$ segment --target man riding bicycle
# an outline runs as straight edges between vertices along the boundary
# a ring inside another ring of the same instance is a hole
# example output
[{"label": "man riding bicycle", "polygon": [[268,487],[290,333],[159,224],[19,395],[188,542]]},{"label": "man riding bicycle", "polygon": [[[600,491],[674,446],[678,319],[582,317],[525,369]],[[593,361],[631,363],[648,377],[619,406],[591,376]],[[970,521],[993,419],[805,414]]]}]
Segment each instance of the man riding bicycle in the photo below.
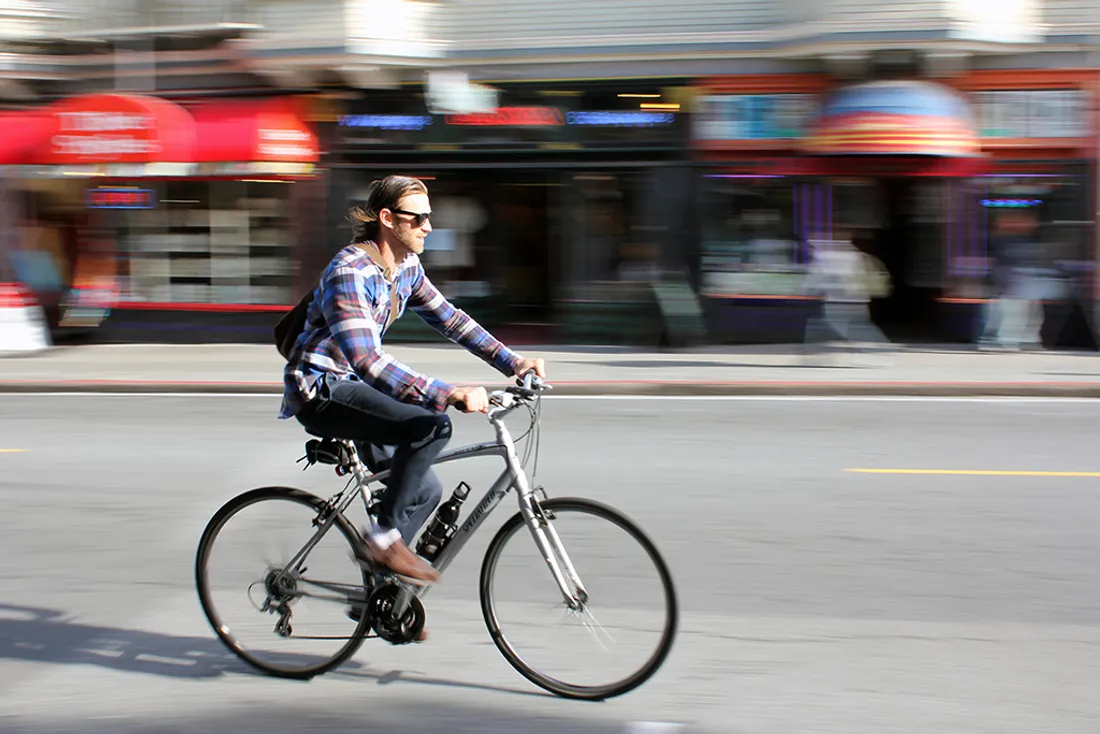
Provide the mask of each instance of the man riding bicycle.
[{"label": "man riding bicycle", "polygon": [[514,353],[461,310],[456,309],[429,280],[418,257],[432,228],[427,186],[419,179],[392,175],[371,184],[365,206],[351,209],[353,238],[324,269],[306,314],[305,327],[290,350],[284,374],[285,387],[280,419],[296,418],[307,430],[330,437],[356,441],[364,462],[375,471],[387,460],[392,470],[378,516],[363,533],[372,561],[411,582],[425,584],[435,581],[439,573],[410,549],[411,541],[442,499],[442,485],[430,467],[451,436],[451,422],[444,412],[448,406],[460,406],[467,412],[487,412],[489,395],[483,387],[460,387],[417,373],[382,350],[382,336],[407,305],[436,330],[510,377],[532,371],[544,378],[544,361]]}]

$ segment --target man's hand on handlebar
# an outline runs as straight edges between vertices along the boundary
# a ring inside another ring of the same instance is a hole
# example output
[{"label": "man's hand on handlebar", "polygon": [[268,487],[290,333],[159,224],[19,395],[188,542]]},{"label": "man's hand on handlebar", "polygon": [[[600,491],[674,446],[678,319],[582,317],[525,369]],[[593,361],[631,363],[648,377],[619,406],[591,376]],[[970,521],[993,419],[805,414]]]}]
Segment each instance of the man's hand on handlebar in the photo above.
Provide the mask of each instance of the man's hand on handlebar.
[{"label": "man's hand on handlebar", "polygon": [[515,369],[515,376],[520,378],[524,377],[526,373],[533,370],[539,378],[545,378],[545,361],[541,358],[520,358]]},{"label": "man's hand on handlebar", "polygon": [[[447,398],[447,405],[466,413],[487,413],[490,405],[490,397],[485,387],[455,387]],[[532,387],[530,381],[525,378],[532,373],[541,380],[545,377],[545,361],[541,358],[527,358],[521,357],[518,361],[514,372],[515,376],[523,381],[522,385],[527,388]],[[528,389],[523,394],[527,396]]]},{"label": "man's hand on handlebar", "polygon": [[488,411],[489,403],[488,393],[484,387],[477,386],[475,387],[456,387],[447,398],[447,404],[455,407],[460,411],[468,413],[480,412],[484,413]]}]

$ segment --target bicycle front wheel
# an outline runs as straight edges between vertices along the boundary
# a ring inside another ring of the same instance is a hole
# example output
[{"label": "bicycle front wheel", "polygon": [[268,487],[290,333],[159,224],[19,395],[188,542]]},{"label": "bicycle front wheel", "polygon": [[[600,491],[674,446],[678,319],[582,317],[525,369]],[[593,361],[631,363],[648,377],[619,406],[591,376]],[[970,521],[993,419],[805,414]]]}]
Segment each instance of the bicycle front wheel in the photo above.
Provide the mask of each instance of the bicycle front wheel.
[{"label": "bicycle front wheel", "polygon": [[653,543],[634,523],[610,507],[587,499],[557,498],[538,503],[545,538],[566,579],[571,579],[570,567],[575,570],[575,579],[568,582],[572,596],[582,598],[582,603],[569,605],[534,539],[531,527],[520,512],[510,518],[491,541],[481,569],[480,594],[484,619],[496,647],[517,671],[537,686],[564,697],[598,701],[630,692],[650,678],[662,665],[672,647],[678,620],[677,600],[669,569]]},{"label": "bicycle front wheel", "polygon": [[[338,516],[323,536],[316,540],[326,501],[312,494],[292,488],[270,487],[249,491],[227,502],[210,520],[200,542],[196,559],[196,585],[203,611],[222,643],[243,661],[267,674],[290,678],[310,678],[340,665],[358,649],[371,626],[364,602],[369,592],[369,576],[351,556],[359,535],[343,516]],[[353,604],[363,611],[357,622],[347,615]],[[314,547],[291,566],[291,562],[316,538]]]}]

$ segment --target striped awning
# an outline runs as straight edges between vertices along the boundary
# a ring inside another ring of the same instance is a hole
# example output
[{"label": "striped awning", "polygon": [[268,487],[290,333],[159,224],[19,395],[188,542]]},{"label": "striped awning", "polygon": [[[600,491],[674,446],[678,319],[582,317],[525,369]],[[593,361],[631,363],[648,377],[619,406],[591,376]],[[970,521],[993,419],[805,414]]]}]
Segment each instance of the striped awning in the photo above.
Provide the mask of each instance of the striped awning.
[{"label": "striped awning", "polygon": [[859,84],[837,90],[825,99],[821,111],[804,143],[804,151],[813,155],[890,155],[956,157],[981,157],[981,145],[969,106],[960,94],[941,84],[923,81],[884,81]]}]

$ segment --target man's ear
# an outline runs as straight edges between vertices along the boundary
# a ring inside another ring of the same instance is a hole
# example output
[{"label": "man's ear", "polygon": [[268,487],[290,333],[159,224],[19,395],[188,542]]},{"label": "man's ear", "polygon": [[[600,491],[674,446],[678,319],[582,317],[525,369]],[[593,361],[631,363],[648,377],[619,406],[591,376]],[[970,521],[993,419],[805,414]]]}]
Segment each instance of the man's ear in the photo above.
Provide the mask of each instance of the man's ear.
[{"label": "man's ear", "polygon": [[390,229],[394,229],[394,217],[392,211],[386,208],[379,211],[378,218],[379,224]]}]

